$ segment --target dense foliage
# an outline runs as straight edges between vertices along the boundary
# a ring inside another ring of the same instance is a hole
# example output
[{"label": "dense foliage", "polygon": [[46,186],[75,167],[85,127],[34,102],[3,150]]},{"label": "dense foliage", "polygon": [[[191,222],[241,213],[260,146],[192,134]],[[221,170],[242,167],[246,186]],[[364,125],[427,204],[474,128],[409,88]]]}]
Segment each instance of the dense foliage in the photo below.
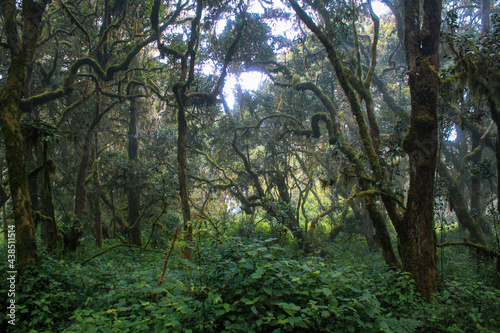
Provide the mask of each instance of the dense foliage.
[{"label": "dense foliage", "polygon": [[[276,245],[275,239],[251,240],[236,238],[207,241],[197,247],[194,262],[176,259],[170,263],[162,285],[156,287],[164,255],[142,252],[135,249],[118,248],[83,265],[72,260],[58,261],[48,257],[43,258],[40,270],[26,273],[25,280],[19,291],[19,319],[16,330],[26,332],[284,332],[467,332],[475,331],[496,332],[500,329],[500,291],[487,283],[476,280],[491,281],[485,273],[470,267],[481,265],[468,259],[466,254],[448,260],[441,281],[442,287],[435,304],[427,304],[417,292],[408,274],[384,266],[377,253],[370,252],[358,238],[349,246],[353,253],[348,255],[341,249],[331,247],[316,256],[294,255],[289,246]],[[86,246],[79,255],[88,255],[95,251]],[[6,290],[2,289],[0,294],[5,298]],[[451,256],[451,251],[442,255]]]},{"label": "dense foliage", "polygon": [[0,203],[4,237],[0,239],[0,278],[0,301],[11,306],[0,328],[22,332],[461,332],[500,331],[500,175],[500,4],[498,0],[341,0],[216,0],[143,1],[95,0],[25,1],[0,0]]}]

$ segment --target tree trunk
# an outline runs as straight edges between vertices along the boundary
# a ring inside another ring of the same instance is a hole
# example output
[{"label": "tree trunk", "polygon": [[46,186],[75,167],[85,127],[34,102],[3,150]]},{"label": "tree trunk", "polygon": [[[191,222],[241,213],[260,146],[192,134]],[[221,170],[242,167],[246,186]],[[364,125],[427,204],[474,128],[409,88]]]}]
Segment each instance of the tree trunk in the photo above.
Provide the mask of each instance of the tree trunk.
[{"label": "tree trunk", "polygon": [[482,0],[481,3],[481,16],[482,24],[481,31],[483,35],[487,33],[490,29],[490,24],[491,4],[491,0]]},{"label": "tree trunk", "polygon": [[102,216],[100,201],[100,185],[99,162],[97,154],[98,152],[98,138],[96,133],[95,138],[93,170],[93,195],[90,196],[90,204],[95,227],[96,248],[102,247],[103,231],[102,220]]},{"label": "tree trunk", "polygon": [[478,222],[471,213],[466,205],[466,201],[463,196],[458,183],[451,175],[445,164],[441,162],[439,168],[439,172],[442,178],[443,177],[448,188],[448,192],[450,196],[454,211],[460,224],[469,230],[471,241],[483,245],[487,245],[485,236]]},{"label": "tree trunk", "polygon": [[186,162],[186,143],[187,127],[188,127],[184,102],[184,83],[179,83],[174,86],[173,90],[176,97],[178,113],[178,129],[177,154],[178,166],[179,184],[181,208],[183,217],[184,227],[184,240],[187,244],[185,246],[184,255],[187,260],[192,260],[193,251],[191,246],[193,230],[191,222],[189,199],[189,195],[187,187]]},{"label": "tree trunk", "polygon": [[[138,142],[138,117],[140,109],[140,98],[130,98],[129,117],[128,144],[128,156],[130,164],[130,167],[128,171],[127,194],[128,202],[128,224],[131,226],[129,232],[131,243],[142,247],[142,239],[140,215],[140,199],[139,186],[137,180]],[[138,85],[134,85],[131,91],[132,95],[139,93],[141,89]]]},{"label": "tree trunk", "polygon": [[41,228],[41,233],[42,241],[47,249],[48,253],[53,253],[55,250],[59,259],[62,259],[64,247],[62,234],[60,232],[55,215],[55,208],[53,202],[52,177],[55,170],[49,166],[49,152],[50,150],[48,142],[43,142],[42,155],[42,163],[44,164],[44,168],[41,174],[40,183],[42,188],[40,201],[42,206],[41,209],[41,213],[48,218],[43,220]]},{"label": "tree trunk", "polygon": [[[409,154],[410,183],[407,196],[407,204],[401,225],[395,225],[399,238],[399,249],[404,269],[411,273],[416,282],[417,289],[428,301],[432,301],[432,296],[437,290],[437,274],[434,216],[434,199],[435,173],[437,160],[438,134],[437,103],[439,80],[438,72],[439,64],[439,48],[442,4],[441,0],[425,0],[422,7],[420,0],[405,0],[405,13],[404,17],[405,27],[405,49],[408,68],[411,103],[410,130],[403,142],[403,148]],[[423,8],[423,16],[419,15]]]},{"label": "tree trunk", "polygon": [[11,193],[13,201],[13,210],[15,222],[16,238],[16,246],[18,265],[21,270],[25,268],[29,265],[36,265],[36,260],[35,227],[33,220],[27,170],[25,160],[23,142],[24,140],[21,134],[20,123],[21,112],[19,108],[19,103],[21,99],[22,90],[16,89],[24,84],[25,69],[15,61],[12,61],[7,81],[1,90],[0,96],[1,124],[3,136],[6,152],[6,156]]},{"label": "tree trunk", "polygon": [[[471,214],[476,221],[480,222],[482,218],[483,213],[483,209],[481,203],[481,178],[480,174],[474,172],[470,172],[470,206]],[[478,147],[480,143],[480,135],[477,133],[472,133],[471,138],[472,147],[472,151]],[[481,159],[481,150],[476,154],[475,154],[471,162],[473,166],[477,167]]]},{"label": "tree trunk", "polygon": [[[106,111],[100,112],[100,95],[97,91],[96,96],[96,102],[94,111],[94,115],[88,128],[85,136],[82,155],[77,176],[75,198],[75,208],[74,212],[76,217],[76,221],[73,221],[74,225],[70,226],[71,230],[68,234],[70,239],[68,243],[72,245],[66,248],[72,251],[76,250],[79,245],[82,232],[81,231],[81,222],[86,201],[86,188],[85,183],[91,158],[94,136],[95,129]],[[113,106],[110,106],[106,109],[109,109]]]},{"label": "tree trunk", "polygon": [[76,186],[75,201],[75,215],[79,221],[81,220],[85,206],[86,194],[85,182],[87,175],[90,162],[93,144],[94,137],[94,133],[95,129],[99,123],[103,115],[106,111],[102,113],[100,111],[100,95],[97,91],[96,96],[96,102],[94,111],[94,115],[88,128],[85,136],[84,141],[82,156],[82,160],[80,162],[77,178]]},{"label": "tree trunk", "polygon": [[92,143],[95,126],[90,126],[87,130],[85,137],[82,155],[82,159],[80,163],[78,171],[76,184],[75,203],[75,215],[78,220],[82,219],[86,198],[86,194],[85,181],[87,176],[87,172],[89,164],[92,147]]},{"label": "tree trunk", "polygon": [[362,209],[361,218],[363,230],[363,234],[367,242],[368,247],[371,249],[375,249],[376,245],[376,243],[374,237],[374,233],[373,226],[367,213],[366,208],[367,204],[366,200],[362,202]]},{"label": "tree trunk", "polygon": [[19,35],[16,6],[18,2],[3,0],[0,3],[3,20],[3,32],[6,37],[8,47],[10,51],[10,65],[6,81],[0,90],[0,122],[3,135],[10,185],[15,223],[17,260],[18,270],[23,271],[30,265],[37,265],[35,233],[28,182],[28,177],[23,145],[24,141],[20,127],[21,112],[19,104],[23,96],[28,69],[33,62],[40,30],[40,25],[47,2],[22,1],[22,14],[23,18],[22,37]]},{"label": "tree trunk", "polygon": [[10,197],[7,194],[1,183],[3,180],[3,170],[0,170],[0,205],[2,208],[2,217],[3,223],[4,239],[7,244],[8,238],[8,226],[6,208],[6,203]]}]

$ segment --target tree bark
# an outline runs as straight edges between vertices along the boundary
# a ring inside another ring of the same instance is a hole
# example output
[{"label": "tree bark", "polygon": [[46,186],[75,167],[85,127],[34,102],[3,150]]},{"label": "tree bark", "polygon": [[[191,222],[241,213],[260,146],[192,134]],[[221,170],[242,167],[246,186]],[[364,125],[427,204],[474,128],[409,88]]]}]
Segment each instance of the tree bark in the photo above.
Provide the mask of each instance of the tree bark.
[{"label": "tree bark", "polygon": [[21,112],[19,104],[23,96],[28,69],[33,62],[40,30],[40,25],[47,2],[36,2],[29,0],[22,1],[21,10],[23,20],[22,31],[22,39],[19,34],[18,29],[16,1],[1,0],[0,3],[3,20],[4,35],[7,36],[7,44],[10,51],[10,63],[6,83],[0,88],[0,122],[4,140],[10,185],[13,202],[13,210],[15,223],[16,239],[17,262],[19,271],[24,271],[28,266],[37,264],[35,233],[28,182],[28,177],[23,146],[24,140],[22,136],[20,126]]},{"label": "tree bark", "polygon": [[[428,301],[432,301],[432,296],[437,290],[437,274],[434,216],[434,198],[435,174],[437,159],[438,135],[437,103],[439,83],[438,77],[440,32],[442,4],[441,0],[424,0],[423,4],[418,0],[404,0],[405,9],[404,22],[405,38],[404,42],[408,67],[411,104],[410,129],[403,141],[403,148],[409,154],[410,183],[407,196],[407,204],[401,225],[395,225],[399,238],[399,248],[404,270],[411,273],[416,282],[417,289]],[[421,7],[423,11],[420,16]]]}]

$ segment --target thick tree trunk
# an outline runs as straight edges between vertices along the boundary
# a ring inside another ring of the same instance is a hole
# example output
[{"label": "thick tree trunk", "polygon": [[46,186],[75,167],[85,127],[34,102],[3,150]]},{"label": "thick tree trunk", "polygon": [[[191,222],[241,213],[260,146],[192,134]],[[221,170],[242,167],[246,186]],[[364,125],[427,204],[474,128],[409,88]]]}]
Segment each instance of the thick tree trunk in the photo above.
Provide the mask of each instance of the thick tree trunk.
[{"label": "thick tree trunk", "polygon": [[[410,129],[403,142],[403,147],[409,156],[410,182],[407,198],[407,204],[402,223],[395,226],[399,237],[399,249],[404,269],[411,273],[416,282],[418,291],[430,302],[437,289],[437,274],[434,217],[434,199],[435,175],[437,159],[438,137],[437,102],[439,83],[438,69],[439,65],[439,48],[442,4],[441,0],[425,0],[422,6],[419,0],[405,0],[405,47],[409,76],[409,83],[411,99],[411,106]],[[423,8],[423,16],[419,14]]]},{"label": "thick tree trunk", "polygon": [[23,18],[22,37],[19,35],[16,2],[7,0],[1,0],[0,5],[3,18],[3,32],[7,39],[7,44],[10,51],[10,65],[6,81],[0,90],[0,122],[4,140],[11,194],[13,201],[13,210],[15,222],[17,261],[19,271],[23,271],[30,265],[36,265],[37,261],[36,252],[35,233],[28,182],[28,177],[23,145],[24,141],[20,127],[21,112],[19,104],[23,97],[28,69],[33,62],[40,30],[40,24],[45,10],[46,2],[36,2],[28,0],[22,1],[22,14]]},{"label": "thick tree trunk", "polygon": [[6,152],[6,156],[11,193],[13,201],[13,210],[15,222],[16,236],[17,242],[16,246],[18,265],[21,270],[30,265],[36,264],[36,256],[35,229],[33,219],[28,181],[28,177],[24,153],[23,138],[21,134],[20,123],[21,112],[19,108],[19,103],[22,97],[22,90],[18,90],[24,84],[25,70],[22,65],[13,61],[9,71],[9,76],[0,93],[0,119]]},{"label": "thick tree trunk", "polygon": [[[130,168],[128,172],[127,196],[128,200],[128,224],[131,226],[129,232],[131,243],[142,247],[142,236],[140,216],[140,197],[139,188],[137,182],[137,169],[136,164],[138,160],[138,146],[139,142],[138,137],[138,117],[140,109],[140,102],[139,98],[133,98],[130,100],[129,115],[128,146],[128,156],[130,164]],[[137,86],[133,86],[132,91],[133,95],[140,92],[140,88]]]}]

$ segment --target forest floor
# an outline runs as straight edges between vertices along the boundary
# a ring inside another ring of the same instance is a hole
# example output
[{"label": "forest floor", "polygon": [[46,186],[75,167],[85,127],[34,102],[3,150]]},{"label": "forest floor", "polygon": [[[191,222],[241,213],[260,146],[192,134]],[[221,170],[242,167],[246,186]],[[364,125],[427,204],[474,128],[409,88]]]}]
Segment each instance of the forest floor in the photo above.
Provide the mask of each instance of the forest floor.
[{"label": "forest floor", "polygon": [[[211,239],[196,243],[193,262],[181,259],[181,243],[170,259],[161,285],[157,287],[165,255],[120,246],[81,265],[81,261],[98,252],[94,247],[84,245],[74,257],[61,261],[45,255],[39,268],[22,276],[17,295],[17,317],[15,326],[7,325],[4,318],[1,327],[16,332],[500,332],[500,293],[497,276],[491,263],[471,258],[467,250],[449,249],[440,252],[440,289],[433,304],[425,303],[415,289],[409,276],[397,270],[391,270],[382,263],[379,251],[370,251],[361,240],[344,240],[323,248],[313,255],[305,255],[288,245],[280,246],[272,239],[248,240],[237,237],[230,237],[223,240]],[[6,287],[3,283],[0,298],[5,305],[7,294]],[[2,256],[8,252],[0,245]],[[1,267],[2,276],[6,274],[6,267]],[[108,242],[104,248],[115,244]]]}]

